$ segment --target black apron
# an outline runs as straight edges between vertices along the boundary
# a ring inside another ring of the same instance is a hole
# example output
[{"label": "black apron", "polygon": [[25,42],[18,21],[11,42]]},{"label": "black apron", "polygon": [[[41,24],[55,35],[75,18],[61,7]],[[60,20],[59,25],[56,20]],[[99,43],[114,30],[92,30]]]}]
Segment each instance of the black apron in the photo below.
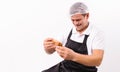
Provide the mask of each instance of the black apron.
[{"label": "black apron", "polygon": [[[97,68],[94,66],[86,66],[82,64],[75,62],[74,62],[70,60],[63,60],[63,61],[52,67],[46,70],[42,71],[43,72],[97,72]],[[70,39],[70,38],[72,34],[72,29],[71,32],[70,32],[68,37],[67,40],[65,47],[67,47],[73,50],[78,53],[83,54],[89,55],[88,54],[86,42],[87,42],[88,35],[85,35],[85,37],[83,43],[79,43]]]}]

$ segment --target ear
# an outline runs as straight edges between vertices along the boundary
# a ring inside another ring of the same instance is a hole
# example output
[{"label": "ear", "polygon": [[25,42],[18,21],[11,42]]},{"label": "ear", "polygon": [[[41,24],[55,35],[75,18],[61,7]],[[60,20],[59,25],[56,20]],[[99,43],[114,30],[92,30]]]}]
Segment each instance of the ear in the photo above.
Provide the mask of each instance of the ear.
[{"label": "ear", "polygon": [[89,17],[89,13],[87,13],[86,16],[87,20]]}]

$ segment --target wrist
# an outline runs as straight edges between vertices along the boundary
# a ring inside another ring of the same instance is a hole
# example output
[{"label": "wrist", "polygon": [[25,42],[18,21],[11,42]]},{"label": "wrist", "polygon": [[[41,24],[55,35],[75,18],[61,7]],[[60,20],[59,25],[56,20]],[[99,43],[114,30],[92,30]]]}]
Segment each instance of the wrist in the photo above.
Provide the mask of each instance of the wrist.
[{"label": "wrist", "polygon": [[72,61],[80,63],[79,62],[81,61],[82,57],[81,58],[82,54],[75,52],[74,51],[74,55]]},{"label": "wrist", "polygon": [[72,61],[76,61],[77,57],[77,53],[75,51],[73,54]]}]

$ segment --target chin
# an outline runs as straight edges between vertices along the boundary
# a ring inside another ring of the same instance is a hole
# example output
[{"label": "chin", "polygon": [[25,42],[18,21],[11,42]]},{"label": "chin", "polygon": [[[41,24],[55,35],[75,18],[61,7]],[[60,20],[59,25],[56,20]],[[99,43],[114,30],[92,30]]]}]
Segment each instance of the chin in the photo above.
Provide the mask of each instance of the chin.
[{"label": "chin", "polygon": [[80,31],[82,29],[80,28],[76,28],[77,31]]}]

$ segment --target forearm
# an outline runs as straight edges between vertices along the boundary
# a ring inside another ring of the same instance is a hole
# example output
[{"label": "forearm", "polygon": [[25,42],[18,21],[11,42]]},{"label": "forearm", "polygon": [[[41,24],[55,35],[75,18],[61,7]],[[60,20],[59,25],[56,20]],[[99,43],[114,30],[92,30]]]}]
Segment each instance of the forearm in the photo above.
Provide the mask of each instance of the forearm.
[{"label": "forearm", "polygon": [[94,58],[91,54],[90,56],[76,53],[74,58],[73,61],[80,63],[84,65],[91,66],[98,66],[99,64],[98,60],[94,59]]},{"label": "forearm", "polygon": [[[77,53],[74,53],[74,57],[73,57],[72,61],[74,61],[78,63],[80,63],[87,66],[99,66],[101,63],[103,56],[103,51],[99,51],[101,52],[90,55],[85,55]],[[100,53],[100,54],[99,55],[99,53]]]}]

